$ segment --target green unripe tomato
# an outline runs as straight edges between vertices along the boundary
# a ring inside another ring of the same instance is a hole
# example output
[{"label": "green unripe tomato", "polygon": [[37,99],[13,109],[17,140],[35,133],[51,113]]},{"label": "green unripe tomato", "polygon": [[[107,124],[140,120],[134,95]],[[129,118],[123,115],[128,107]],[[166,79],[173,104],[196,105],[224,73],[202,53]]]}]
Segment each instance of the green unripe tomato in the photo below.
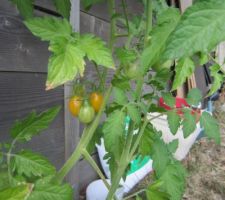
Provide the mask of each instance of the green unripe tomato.
[{"label": "green unripe tomato", "polygon": [[134,79],[140,75],[140,71],[139,67],[137,63],[132,63],[134,64],[130,64],[124,67],[124,74],[130,79]]},{"label": "green unripe tomato", "polygon": [[91,107],[87,101],[85,102],[84,103],[80,110],[78,117],[80,121],[81,122],[85,124],[87,124],[91,122],[94,118],[95,114],[95,112],[92,106]]}]

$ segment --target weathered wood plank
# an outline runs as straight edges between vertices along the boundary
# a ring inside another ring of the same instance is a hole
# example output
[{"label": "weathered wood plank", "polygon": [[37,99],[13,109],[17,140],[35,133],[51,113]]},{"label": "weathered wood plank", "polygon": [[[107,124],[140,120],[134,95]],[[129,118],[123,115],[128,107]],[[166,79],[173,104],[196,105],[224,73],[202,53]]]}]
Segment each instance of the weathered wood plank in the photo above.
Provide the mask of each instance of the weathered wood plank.
[{"label": "weathered wood plank", "polygon": [[[63,86],[51,91],[45,92],[45,82],[46,76],[45,74],[29,73],[20,73],[0,72],[0,141],[6,141],[9,137],[9,132],[10,128],[15,120],[24,118],[25,116],[33,110],[37,110],[39,112],[47,109],[55,105],[63,105]],[[54,163],[57,168],[61,167],[64,161],[64,134],[63,109],[48,129],[38,136],[35,136],[28,144],[22,147],[27,147],[44,154]]]},{"label": "weathered wood plank", "polygon": [[10,4],[8,0],[3,0],[0,5],[0,45],[1,43],[0,50],[0,71],[13,71],[36,72],[46,72],[47,68],[48,58],[50,54],[47,49],[48,47],[47,43],[39,41],[41,40],[31,34],[31,33],[24,25],[21,17],[19,17],[15,7]]}]

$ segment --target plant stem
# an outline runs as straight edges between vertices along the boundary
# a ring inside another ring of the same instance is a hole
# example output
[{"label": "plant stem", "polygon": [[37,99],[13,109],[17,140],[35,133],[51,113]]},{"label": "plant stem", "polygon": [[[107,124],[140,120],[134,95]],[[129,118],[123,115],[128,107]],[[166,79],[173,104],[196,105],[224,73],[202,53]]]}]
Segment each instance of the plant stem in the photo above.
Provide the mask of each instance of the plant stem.
[{"label": "plant stem", "polygon": [[146,27],[144,39],[144,46],[145,48],[148,42],[148,38],[150,30],[151,32],[152,26],[152,0],[147,0],[146,16],[147,20],[146,21]]},{"label": "plant stem", "polygon": [[99,80],[100,78],[100,88],[104,90],[103,91],[105,90],[105,85],[102,75],[99,70],[98,65],[94,62],[93,62],[97,73],[98,75]]},{"label": "plant stem", "polygon": [[129,24],[128,17],[127,8],[125,0],[122,0],[122,4],[123,10],[125,17],[127,29],[128,35],[130,34]]},{"label": "plant stem", "polygon": [[121,179],[126,169],[130,162],[129,157],[130,148],[127,148],[131,146],[133,137],[133,133],[131,130],[127,138],[125,146],[124,144],[125,149],[124,147],[120,160],[118,164],[119,164],[117,173],[114,176],[111,181],[112,181],[112,184],[107,197],[107,200],[112,200],[119,185]]},{"label": "plant stem", "polygon": [[137,196],[137,195],[142,193],[146,191],[145,189],[142,189],[138,191],[122,199],[124,200],[128,200],[133,197]]},{"label": "plant stem", "polygon": [[90,164],[97,173],[104,183],[108,190],[110,189],[110,185],[109,184],[105,178],[105,177],[101,171],[96,163],[87,151],[88,150],[84,149],[83,148],[82,153],[84,157]]},{"label": "plant stem", "polygon": [[82,154],[82,150],[85,149],[92,138],[95,131],[98,126],[99,123],[104,110],[107,103],[111,94],[112,88],[112,86],[110,86],[106,92],[104,98],[102,105],[95,119],[90,126],[86,129],[84,131],[78,145],[74,151],[71,156],[66,162],[56,175],[54,179],[59,182],[62,182],[64,178],[77,162],[81,156]]}]

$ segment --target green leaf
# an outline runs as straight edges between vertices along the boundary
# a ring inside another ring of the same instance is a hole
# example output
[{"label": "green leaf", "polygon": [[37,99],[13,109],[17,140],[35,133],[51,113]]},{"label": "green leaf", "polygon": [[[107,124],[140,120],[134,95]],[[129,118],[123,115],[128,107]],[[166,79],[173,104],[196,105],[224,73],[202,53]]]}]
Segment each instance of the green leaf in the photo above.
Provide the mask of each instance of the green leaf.
[{"label": "green leaf", "polygon": [[9,188],[8,188],[4,190],[0,191],[0,199],[3,200],[23,200],[27,199],[28,195],[29,197],[30,191],[30,185],[20,185],[20,186]]},{"label": "green leaf", "polygon": [[161,188],[161,187],[163,183],[161,181],[157,181],[155,182],[149,186],[148,187],[146,192],[147,198],[149,200],[170,200],[168,193],[162,191]]},{"label": "green leaf", "polygon": [[173,111],[168,111],[167,114],[167,119],[171,133],[174,135],[176,134],[180,125],[180,121],[181,121],[180,117],[177,113],[175,109],[175,111],[171,110]]},{"label": "green leaf", "polygon": [[188,104],[192,106],[198,106],[201,101],[202,97],[201,91],[199,89],[195,88],[193,89],[192,89],[188,92],[187,99],[186,99]]},{"label": "green leaf", "polygon": [[220,66],[216,64],[210,67],[210,72],[211,72],[210,74],[213,78],[213,84],[212,84],[209,92],[208,95],[209,96],[213,95],[216,91],[217,93],[218,88],[219,90],[221,86],[224,80],[224,79],[223,75],[219,73],[220,69]]},{"label": "green leaf", "polygon": [[52,89],[71,80],[73,80],[79,72],[80,76],[84,76],[83,75],[85,69],[85,65],[84,58],[85,54],[77,45],[77,44],[66,40],[62,37],[61,39],[51,43],[50,47],[49,48],[54,54],[50,57],[48,65],[48,74],[46,86],[47,90]]},{"label": "green leaf", "polygon": [[132,104],[128,104],[127,108],[128,114],[133,121],[137,124],[140,124],[141,120],[141,116],[140,113],[141,115],[140,111],[136,105]]},{"label": "green leaf", "polygon": [[91,34],[85,34],[81,36],[79,42],[79,49],[83,50],[83,52],[85,52],[89,60],[96,62],[99,65],[110,68],[115,68],[115,67],[110,50],[107,48],[103,40]]},{"label": "green leaf", "polygon": [[178,63],[175,68],[176,73],[175,78],[173,84],[172,90],[174,90],[176,89],[184,83],[188,77],[192,75],[195,69],[195,67],[194,63],[191,59],[187,57],[188,58],[183,58],[178,61]]},{"label": "green leaf", "polygon": [[190,110],[186,110],[184,113],[184,118],[182,122],[182,126],[184,127],[182,127],[184,138],[186,138],[192,133],[193,133],[196,128],[196,118],[195,114],[193,115],[192,115]]},{"label": "green leaf", "polygon": [[174,163],[167,166],[164,172],[160,178],[159,180],[163,182],[162,189],[164,189],[170,196],[169,200],[178,200],[182,199],[183,194],[185,189],[185,181],[187,174],[186,170],[185,169],[180,162],[176,161],[174,161]]},{"label": "green leaf", "polygon": [[70,14],[71,5],[70,0],[53,0],[54,3],[57,10],[61,15],[69,20]]},{"label": "green leaf", "polygon": [[34,0],[11,0],[11,2],[17,6],[17,8],[22,16],[26,19],[28,19],[33,17],[33,4]]},{"label": "green leaf", "polygon": [[114,101],[120,105],[124,105],[127,104],[128,100],[126,95],[124,91],[119,88],[115,87],[113,88],[114,100]]},{"label": "green leaf", "polygon": [[111,114],[110,114],[103,126],[104,139],[106,150],[111,153],[112,152],[116,159],[121,156],[121,150],[123,147],[124,138],[125,134],[125,121],[124,123],[125,117],[125,113],[120,110],[116,110]]},{"label": "green leaf", "polygon": [[10,186],[8,174],[8,171],[5,169],[6,170],[0,169],[0,191],[5,189]]},{"label": "green leaf", "polygon": [[12,137],[17,139],[18,140],[22,141],[26,140],[27,141],[31,139],[33,137],[32,136],[36,135],[41,131],[45,130],[54,119],[58,113],[60,109],[60,107],[55,107],[48,109],[49,110],[43,112],[38,115],[34,112],[30,113],[25,119],[20,121],[16,121],[10,132]]},{"label": "green leaf", "polygon": [[169,152],[173,154],[174,153],[175,153],[177,149],[179,144],[179,141],[180,140],[176,139],[174,140],[168,144],[167,145]]},{"label": "green leaf", "polygon": [[33,191],[27,200],[72,200],[73,198],[73,191],[70,185],[66,184],[62,185],[54,185],[47,183],[36,183]]},{"label": "green leaf", "polygon": [[129,90],[130,88],[130,80],[127,78],[123,76],[114,76],[112,81],[112,85],[115,87],[119,88],[123,90]]},{"label": "green leaf", "polygon": [[162,96],[165,103],[172,108],[175,106],[175,99],[172,95],[171,93],[163,93]]},{"label": "green leaf", "polygon": [[58,39],[60,37],[62,37],[69,38],[72,33],[72,28],[68,20],[54,17],[36,17],[25,21],[25,24],[28,28],[35,36],[39,37],[44,41],[50,41]]},{"label": "green leaf", "polygon": [[100,3],[106,1],[104,0],[81,0],[81,2],[83,6],[85,9],[85,10],[89,10],[94,4]]},{"label": "green leaf", "polygon": [[206,134],[210,139],[214,139],[217,144],[220,144],[221,140],[220,135],[220,130],[219,125],[215,118],[207,112],[203,112],[200,119],[200,123],[202,128],[204,128],[205,135]]},{"label": "green leaf", "polygon": [[160,177],[164,172],[166,167],[170,161],[170,157],[171,157],[170,153],[167,148],[166,144],[164,143],[162,139],[159,138],[159,135],[154,141],[152,145],[152,152],[151,157],[153,161],[153,169],[155,170],[157,177]]},{"label": "green leaf", "polygon": [[174,31],[170,36],[168,40],[166,49],[164,53],[163,57],[167,59],[173,59],[185,57],[190,56],[198,52],[208,52],[214,48],[217,44],[225,40],[225,34],[224,36],[225,28],[224,24],[225,12],[225,0],[209,0],[207,1],[199,1],[185,11],[178,25]]},{"label": "green leaf", "polygon": [[121,64],[128,64],[134,62],[137,58],[135,51],[133,50],[122,48],[117,48],[115,52],[117,57],[120,61]]},{"label": "green leaf", "polygon": [[44,157],[39,154],[29,151],[22,150],[22,151],[17,154],[14,155],[12,159],[12,169],[20,175],[24,175],[28,177],[32,177],[33,176],[37,177],[46,176],[52,174],[54,174],[56,171],[55,167]]},{"label": "green leaf", "polygon": [[[142,55],[141,56],[141,66],[143,67],[143,71],[145,72],[154,64],[160,59],[161,55],[165,48],[167,39],[171,33],[175,28],[180,18],[180,15],[178,9],[170,8],[169,8],[160,15],[158,25],[154,28],[153,29],[150,35],[151,37],[149,45],[144,50]],[[165,17],[168,16],[170,17]]]}]

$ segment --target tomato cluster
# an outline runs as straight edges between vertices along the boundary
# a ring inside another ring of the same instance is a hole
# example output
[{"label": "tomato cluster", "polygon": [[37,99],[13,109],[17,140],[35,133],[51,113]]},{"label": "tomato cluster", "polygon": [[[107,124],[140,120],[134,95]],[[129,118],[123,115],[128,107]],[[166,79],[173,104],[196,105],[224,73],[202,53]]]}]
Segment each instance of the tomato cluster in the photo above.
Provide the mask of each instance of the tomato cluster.
[{"label": "tomato cluster", "polygon": [[95,114],[95,112],[99,112],[100,109],[103,102],[103,97],[101,93],[96,92],[92,92],[89,97],[89,99],[85,99],[81,96],[74,96],[69,99],[69,101],[68,105],[70,113],[75,117],[79,117],[77,118],[81,121],[80,122],[87,124],[94,120]]}]

